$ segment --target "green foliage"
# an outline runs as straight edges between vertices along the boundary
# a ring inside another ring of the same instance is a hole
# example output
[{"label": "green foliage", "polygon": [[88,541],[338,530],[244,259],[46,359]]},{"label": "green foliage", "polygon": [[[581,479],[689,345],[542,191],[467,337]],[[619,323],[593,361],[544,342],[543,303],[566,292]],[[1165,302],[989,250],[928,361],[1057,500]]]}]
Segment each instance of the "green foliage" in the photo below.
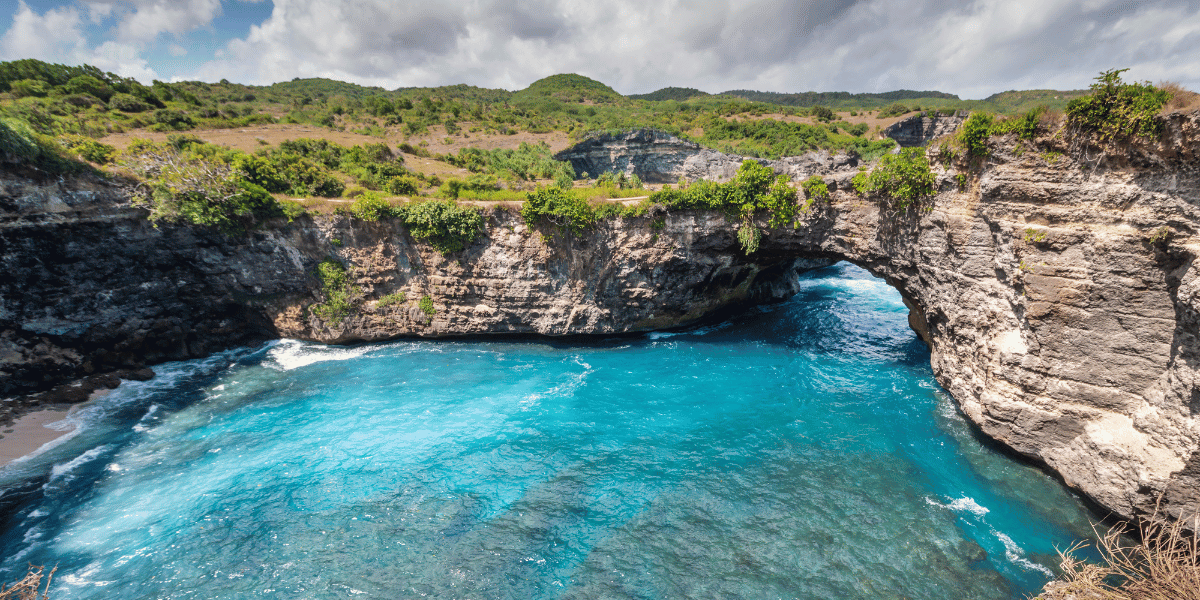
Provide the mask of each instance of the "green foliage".
[{"label": "green foliage", "polygon": [[550,76],[537,81],[524,90],[515,94],[514,99],[519,100],[526,100],[540,98],[550,98],[564,102],[577,103],[583,102],[612,103],[624,100],[621,95],[605,84],[577,74],[560,74]]},{"label": "green foliage", "polygon": [[1103,71],[1096,79],[1097,83],[1091,85],[1091,95],[1070,101],[1066,110],[1068,121],[1085,131],[1093,132],[1106,141],[1117,141],[1137,136],[1148,137],[1157,135],[1161,129],[1161,121],[1155,118],[1170,99],[1170,93],[1148,83],[1124,83],[1119,75],[1127,69]]},{"label": "green foliage", "polygon": [[35,79],[25,79],[11,82],[10,92],[17,98],[28,97],[44,97],[48,95],[50,91],[50,86],[43,82]]},{"label": "green foliage", "polygon": [[854,175],[851,181],[853,187],[856,193],[860,195],[866,195],[870,190],[869,177],[865,167],[860,167],[859,172]]},{"label": "green foliage", "polygon": [[1148,237],[1148,241],[1152,244],[1156,244],[1167,241],[1172,237],[1174,233],[1171,227],[1164,225],[1152,231]]},{"label": "green foliage", "polygon": [[504,149],[486,150],[474,148],[462,148],[458,154],[443,157],[446,162],[476,173],[487,173],[506,178],[512,178],[530,181],[536,179],[555,179],[559,177],[569,177],[574,180],[574,172],[567,161],[554,161],[549,146],[544,143],[538,144],[530,144],[522,142],[517,149]]},{"label": "green foliage", "polygon": [[399,207],[395,210],[397,216],[405,223],[413,237],[428,243],[443,254],[460,251],[477,238],[483,228],[484,222],[482,214],[473,208],[460,206],[449,200],[428,200]]},{"label": "green foliage", "polygon": [[431,317],[435,315],[436,311],[434,307],[432,298],[427,295],[421,298],[418,303],[419,308],[428,316]]},{"label": "green foliage", "polygon": [[698,141],[711,147],[738,154],[777,159],[783,156],[793,156],[820,149],[853,151],[864,157],[881,153],[891,149],[896,144],[891,140],[870,141],[854,135],[833,133],[829,126],[795,123],[766,119],[743,121],[730,121],[714,116],[703,122],[704,135]]},{"label": "green foliage", "polygon": [[817,175],[813,175],[800,184],[803,189],[811,202],[830,199],[828,187],[823,178]]},{"label": "green foliage", "polygon": [[747,255],[754,253],[759,249],[762,233],[750,219],[745,219],[738,230],[737,235],[738,240],[744,251]]},{"label": "green foliage", "polygon": [[833,110],[824,106],[816,105],[809,108],[809,114],[815,119],[822,122],[828,122],[832,121],[837,117]]},{"label": "green foliage", "polygon": [[1007,118],[1000,118],[990,113],[980,111],[971,113],[956,136],[956,142],[964,147],[968,156],[981,157],[989,155],[987,144],[989,137],[1015,133],[1019,139],[1032,139],[1036,135],[1041,116],[1049,109],[1043,105],[1034,108],[1019,116]]},{"label": "green foliage", "polygon": [[976,112],[970,115],[963,125],[958,135],[966,149],[968,155],[975,156],[986,156],[989,152],[986,144],[992,128],[996,121],[992,113]]},{"label": "green foliage", "polygon": [[331,258],[325,260],[318,264],[316,274],[321,284],[324,302],[311,306],[311,312],[331,325],[339,325],[353,311],[353,299],[358,291],[351,283],[345,267],[338,261]]},{"label": "green foliage", "polygon": [[79,172],[88,169],[86,165],[63,155],[63,146],[53,139],[35,131],[25,122],[18,119],[0,118],[0,162],[26,163],[50,174],[62,174]]},{"label": "green foliage", "polygon": [[905,148],[900,153],[884,156],[867,178],[867,191],[881,194],[888,198],[891,206],[899,210],[905,210],[918,204],[924,199],[933,195],[936,178],[932,172],[923,148]]},{"label": "green foliage", "polygon": [[186,113],[182,111],[174,109],[161,109],[154,112],[154,119],[159,131],[170,130],[185,130],[193,128],[196,125],[194,119]]},{"label": "green foliage", "polygon": [[140,178],[142,182],[134,191],[135,199],[150,209],[150,219],[157,222],[186,223],[215,227],[227,232],[243,231],[259,221],[288,214],[264,188],[243,178],[229,163],[234,159],[224,154],[225,150],[206,144],[192,142],[190,138],[181,137],[164,144],[156,144],[143,140],[135,140],[118,159],[118,163]]},{"label": "green foliage", "polygon": [[351,207],[351,214],[362,220],[372,222],[376,222],[383,218],[394,216],[398,213],[393,206],[376,193],[368,192],[359,196],[354,202]]},{"label": "green foliage", "polygon": [[472,175],[467,180],[455,179],[451,179],[442,184],[438,191],[441,196],[448,199],[457,199],[462,192],[482,192],[498,190],[499,188],[496,184],[495,179],[486,175]]},{"label": "green foliage", "polygon": [[137,97],[130,94],[118,93],[113,95],[108,104],[111,109],[117,110],[128,113],[140,113],[151,109],[151,105]]},{"label": "green foliage", "polygon": [[401,291],[391,294],[385,295],[379,298],[376,303],[376,308],[385,308],[389,306],[402,304],[406,302],[406,296],[405,292]]},{"label": "green foliage", "polygon": [[41,155],[42,151],[35,138],[35,134],[26,123],[15,119],[0,119],[0,151],[10,160],[16,160],[31,161],[35,160]]},{"label": "green foliage", "polygon": [[421,182],[413,176],[406,175],[391,178],[384,184],[384,190],[390,194],[401,196],[415,196],[419,194]]},{"label": "green foliage", "polygon": [[528,194],[520,212],[527,226],[534,227],[543,219],[557,226],[568,228],[577,234],[582,234],[584,230],[597,220],[596,212],[583,197],[567,192],[557,187],[544,187]]},{"label": "green foliage", "polygon": [[889,118],[905,114],[912,111],[909,107],[899,103],[894,103],[879,110],[877,116],[880,118]]},{"label": "green foliage", "polygon": [[1031,228],[1026,228],[1023,237],[1024,241],[1032,243],[1041,243],[1046,241],[1048,236],[1048,232]]},{"label": "green foliage", "polygon": [[[724,184],[707,181],[701,181],[691,184],[685,189],[664,189],[651,195],[650,202],[670,208],[721,210],[732,216],[739,216],[744,220],[739,236],[750,236],[748,229],[754,229],[752,216],[762,211],[769,216],[768,226],[781,227],[793,224],[800,208],[797,204],[796,192],[788,185],[787,177],[782,175],[776,176],[771,169],[754,160],[745,160],[732,180]],[[748,237],[743,242],[753,242],[756,248],[757,238]],[[752,252],[747,243],[742,243],[747,252]]]},{"label": "green foliage", "polygon": [[69,134],[60,138],[60,142],[67,151],[89,162],[100,164],[106,164],[111,162],[116,153],[115,147],[101,143],[91,138],[73,134]]},{"label": "green foliage", "polygon": [[626,96],[631,99],[654,101],[666,101],[670,100],[679,101],[685,101],[697,97],[710,96],[706,92],[693,88],[666,87],[648,94],[634,95]]}]

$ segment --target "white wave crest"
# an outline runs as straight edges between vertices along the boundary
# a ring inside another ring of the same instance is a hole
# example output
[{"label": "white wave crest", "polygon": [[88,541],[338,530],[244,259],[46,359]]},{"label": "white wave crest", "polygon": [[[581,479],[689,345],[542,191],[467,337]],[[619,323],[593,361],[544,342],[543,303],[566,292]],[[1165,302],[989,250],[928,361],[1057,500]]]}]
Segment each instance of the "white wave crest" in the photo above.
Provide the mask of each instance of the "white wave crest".
[{"label": "white wave crest", "polygon": [[307,366],[320,362],[348,360],[360,357],[369,351],[369,347],[346,348],[326,346],[302,342],[298,340],[281,340],[268,350],[268,355],[272,362],[272,366],[284,371],[288,371]]},{"label": "white wave crest", "polygon": [[104,445],[89,450],[76,458],[68,462],[54,465],[51,470],[50,482],[52,482],[69,475],[79,467],[96,459],[111,448],[109,445]]},{"label": "white wave crest", "polygon": [[930,498],[926,497],[925,500],[927,504],[944,508],[960,513],[965,512],[972,514],[978,517],[982,517],[988,513],[989,509],[980,505],[972,498],[964,496],[963,498],[954,499],[946,503],[939,502]]},{"label": "white wave crest", "polygon": [[1024,556],[1024,551],[1008,536],[992,529],[992,533],[1001,541],[1005,548],[1006,559],[1012,563],[1017,565],[1025,569],[1037,571],[1042,573],[1049,577],[1054,576],[1051,570],[1043,566],[1028,560]]}]

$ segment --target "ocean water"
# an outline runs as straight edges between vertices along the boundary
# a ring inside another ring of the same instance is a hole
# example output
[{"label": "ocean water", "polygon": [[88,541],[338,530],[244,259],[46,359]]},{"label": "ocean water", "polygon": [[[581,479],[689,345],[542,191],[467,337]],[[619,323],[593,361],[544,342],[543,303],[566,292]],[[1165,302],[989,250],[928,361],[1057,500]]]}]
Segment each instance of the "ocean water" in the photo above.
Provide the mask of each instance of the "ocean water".
[{"label": "ocean water", "polygon": [[154,381],[128,384],[73,415],[79,433],[48,451],[0,470],[0,579],[16,580],[29,563],[57,566],[52,599],[249,598],[748,598],[988,598],[1017,598],[1041,588],[1056,566],[1055,550],[1092,535],[1091,516],[1077,498],[1049,477],[982,444],[931,375],[928,350],[907,327],[906,310],[896,292],[857,267],[842,263],[807,275],[802,292],[786,303],[751,310],[715,327],[566,344],[548,341],[408,341],[348,348],[325,347],[289,340],[196,361],[161,365]]}]

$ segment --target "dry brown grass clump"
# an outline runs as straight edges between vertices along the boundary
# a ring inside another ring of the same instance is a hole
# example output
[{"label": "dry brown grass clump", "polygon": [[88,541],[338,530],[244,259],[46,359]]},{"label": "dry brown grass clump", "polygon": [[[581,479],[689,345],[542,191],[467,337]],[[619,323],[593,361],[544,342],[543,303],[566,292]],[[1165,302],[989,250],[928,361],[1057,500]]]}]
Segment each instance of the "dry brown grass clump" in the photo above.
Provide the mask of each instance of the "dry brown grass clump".
[{"label": "dry brown grass clump", "polygon": [[57,566],[48,573],[44,592],[39,595],[44,568],[30,565],[29,569],[25,577],[7,587],[0,583],[0,600],[47,600],[49,586]]},{"label": "dry brown grass clump", "polygon": [[1168,92],[1171,96],[1171,98],[1164,107],[1163,112],[1171,112],[1179,110],[1190,110],[1200,108],[1200,94],[1186,89],[1176,82],[1164,81],[1157,84],[1158,88]]},{"label": "dry brown grass clump", "polygon": [[1185,530],[1183,520],[1168,526],[1153,522],[1146,522],[1139,529],[1140,541],[1131,541],[1127,524],[1119,524],[1109,529],[1100,539],[1098,549],[1106,564],[1098,565],[1082,561],[1073,556],[1083,543],[1061,553],[1063,574],[1055,585],[1052,597],[1105,600],[1200,600],[1200,540],[1196,532],[1200,527],[1200,516],[1191,523],[1191,533]]}]

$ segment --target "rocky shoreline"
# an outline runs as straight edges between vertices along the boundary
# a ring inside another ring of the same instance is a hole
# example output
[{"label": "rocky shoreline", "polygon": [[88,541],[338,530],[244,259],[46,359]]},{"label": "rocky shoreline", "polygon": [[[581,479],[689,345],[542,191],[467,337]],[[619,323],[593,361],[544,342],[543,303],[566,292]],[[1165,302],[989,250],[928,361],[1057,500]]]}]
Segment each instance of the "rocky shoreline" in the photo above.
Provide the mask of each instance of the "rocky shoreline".
[{"label": "rocky shoreline", "polygon": [[[1000,139],[982,164],[947,163],[937,168],[939,192],[925,208],[901,212],[852,192],[853,165],[795,166],[794,179],[820,173],[834,192],[795,228],[766,229],[759,250],[747,256],[736,239],[740,221],[717,212],[653,210],[644,216],[603,221],[582,235],[526,226],[520,216],[501,208],[488,213],[486,234],[464,251],[446,256],[412,239],[402,225],[387,221],[365,222],[342,216],[299,219],[235,238],[187,227],[153,226],[118,190],[99,181],[41,181],[7,174],[0,189],[0,256],[10,277],[0,287],[0,396],[43,392],[66,380],[90,377],[97,388],[112,382],[95,374],[206,355],[214,351],[279,336],[341,345],[399,338],[491,334],[580,335],[644,331],[685,325],[731,308],[789,297],[799,271],[846,259],[889,281],[910,305],[912,325],[930,345],[935,376],[983,433],[1059,474],[1065,482],[1119,517],[1200,512],[1200,337],[1200,277],[1192,266],[1200,250],[1200,113],[1171,115],[1162,140],[1103,152],[1055,137],[1028,142]],[[322,298],[314,267],[327,259],[344,265],[353,283],[352,312],[335,322],[322,320],[309,309]]]}]

